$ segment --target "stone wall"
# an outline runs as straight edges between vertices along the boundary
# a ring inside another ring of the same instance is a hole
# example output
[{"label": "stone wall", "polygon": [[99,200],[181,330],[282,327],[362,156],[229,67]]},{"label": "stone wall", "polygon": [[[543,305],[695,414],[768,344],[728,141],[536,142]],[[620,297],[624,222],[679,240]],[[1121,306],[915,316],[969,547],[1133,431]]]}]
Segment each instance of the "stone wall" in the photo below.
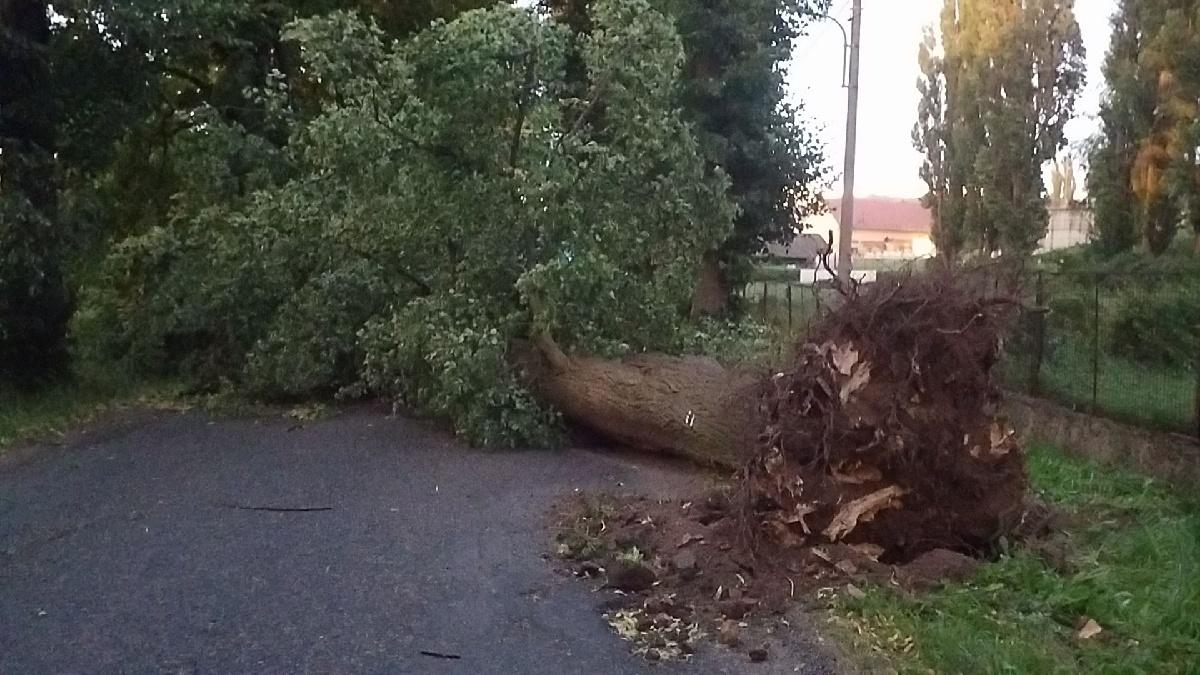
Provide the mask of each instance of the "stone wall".
[{"label": "stone wall", "polygon": [[1050,444],[1081,457],[1102,463],[1121,465],[1177,486],[1190,492],[1200,491],[1200,445],[1194,437],[1144,430],[1074,411],[1047,401],[1010,393],[1006,400],[1006,412],[1018,432],[1026,441]]}]

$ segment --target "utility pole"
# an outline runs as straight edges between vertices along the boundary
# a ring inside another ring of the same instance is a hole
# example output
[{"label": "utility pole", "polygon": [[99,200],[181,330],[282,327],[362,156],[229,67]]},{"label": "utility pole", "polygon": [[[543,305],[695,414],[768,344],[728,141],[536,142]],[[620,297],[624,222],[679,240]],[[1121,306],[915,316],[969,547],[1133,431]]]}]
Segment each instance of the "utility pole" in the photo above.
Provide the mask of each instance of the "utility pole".
[{"label": "utility pole", "polygon": [[852,267],[852,245],[855,199],[855,172],[861,40],[862,0],[853,0],[849,69],[848,102],[844,178],[844,189],[839,232],[838,273],[839,281],[843,284],[849,284]]}]

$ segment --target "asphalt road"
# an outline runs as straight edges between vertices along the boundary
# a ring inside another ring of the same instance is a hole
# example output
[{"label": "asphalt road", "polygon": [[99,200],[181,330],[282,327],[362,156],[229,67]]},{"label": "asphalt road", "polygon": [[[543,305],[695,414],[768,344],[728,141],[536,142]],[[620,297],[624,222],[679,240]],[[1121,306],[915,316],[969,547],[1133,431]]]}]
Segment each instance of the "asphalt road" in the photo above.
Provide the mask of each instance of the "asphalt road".
[{"label": "asphalt road", "polygon": [[686,663],[651,665],[637,657],[607,628],[596,607],[602,598],[585,584],[558,574],[542,556],[549,550],[545,513],[554,500],[576,489],[668,493],[693,489],[698,478],[676,467],[625,456],[580,451],[501,453],[467,450],[426,425],[359,409],[296,430],[284,419],[216,420],[199,413],[148,414],[84,432],[63,446],[35,448],[0,463],[0,675],[80,673],[455,673],[708,673],[829,672],[831,666],[800,633],[775,648],[768,664],[751,665],[744,655],[711,646]]}]

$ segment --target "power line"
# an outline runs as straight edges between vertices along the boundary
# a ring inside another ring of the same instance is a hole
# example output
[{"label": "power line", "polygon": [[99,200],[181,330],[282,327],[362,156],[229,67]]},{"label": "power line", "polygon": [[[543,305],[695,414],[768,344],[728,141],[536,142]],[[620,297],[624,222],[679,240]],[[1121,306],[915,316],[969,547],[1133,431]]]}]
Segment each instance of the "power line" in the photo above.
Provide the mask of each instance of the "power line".
[{"label": "power line", "polygon": [[[806,36],[807,40],[807,44],[803,50],[798,53],[793,52],[792,63],[798,63],[802,61],[812,54],[826,37],[830,35],[836,26],[826,24],[815,32]],[[846,10],[851,0],[843,0],[840,6],[837,10],[831,12],[826,15],[836,19],[840,15]]]}]

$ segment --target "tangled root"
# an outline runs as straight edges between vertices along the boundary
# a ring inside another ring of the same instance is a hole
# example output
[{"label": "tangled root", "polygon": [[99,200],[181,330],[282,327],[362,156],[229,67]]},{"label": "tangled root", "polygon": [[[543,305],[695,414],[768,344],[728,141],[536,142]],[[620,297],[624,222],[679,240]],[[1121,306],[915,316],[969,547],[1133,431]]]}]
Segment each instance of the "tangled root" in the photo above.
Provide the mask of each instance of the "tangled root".
[{"label": "tangled root", "polygon": [[1023,449],[999,411],[1000,394],[992,375],[1000,353],[1000,337],[1016,303],[1006,298],[987,297],[968,276],[942,271],[849,290],[842,305],[819,321],[806,341],[797,347],[789,371],[776,375],[764,394],[765,428],[757,454],[744,469],[742,487],[747,525],[782,547],[833,541],[881,547],[886,557],[904,561],[937,548],[979,553],[1013,528],[1023,512],[1028,483]]}]

